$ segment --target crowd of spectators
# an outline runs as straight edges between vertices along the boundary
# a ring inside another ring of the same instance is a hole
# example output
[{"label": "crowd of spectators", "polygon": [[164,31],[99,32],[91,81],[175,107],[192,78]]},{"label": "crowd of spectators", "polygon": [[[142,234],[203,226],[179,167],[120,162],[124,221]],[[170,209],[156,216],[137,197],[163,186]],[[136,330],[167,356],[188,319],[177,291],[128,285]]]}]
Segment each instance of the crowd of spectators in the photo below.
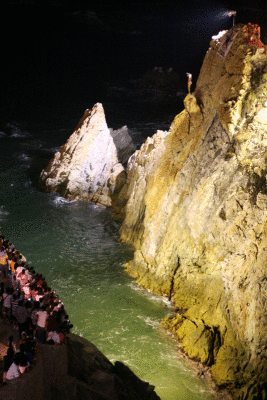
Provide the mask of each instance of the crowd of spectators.
[{"label": "crowd of spectators", "polygon": [[0,295],[0,315],[2,319],[2,323],[8,324],[18,331],[19,335],[19,350],[18,352],[12,336],[10,335],[7,353],[4,359],[4,367],[3,382],[6,383],[7,381],[18,377],[31,367],[36,355],[37,344],[59,345],[64,343],[66,335],[72,327],[64,308],[63,304],[55,293],[48,285],[43,275],[36,273],[33,267],[29,266],[24,258],[4,236],[0,234],[0,264],[1,272]]}]

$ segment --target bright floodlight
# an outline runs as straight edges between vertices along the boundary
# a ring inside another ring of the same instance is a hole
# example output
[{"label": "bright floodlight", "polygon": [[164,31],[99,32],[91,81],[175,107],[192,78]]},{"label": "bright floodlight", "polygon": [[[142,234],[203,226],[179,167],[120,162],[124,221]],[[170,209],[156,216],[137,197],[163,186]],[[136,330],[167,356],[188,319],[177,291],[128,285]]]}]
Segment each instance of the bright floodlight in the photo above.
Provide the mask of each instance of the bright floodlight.
[{"label": "bright floodlight", "polygon": [[236,15],[236,11],[232,10],[228,10],[228,14],[231,18],[231,16],[235,16]]}]

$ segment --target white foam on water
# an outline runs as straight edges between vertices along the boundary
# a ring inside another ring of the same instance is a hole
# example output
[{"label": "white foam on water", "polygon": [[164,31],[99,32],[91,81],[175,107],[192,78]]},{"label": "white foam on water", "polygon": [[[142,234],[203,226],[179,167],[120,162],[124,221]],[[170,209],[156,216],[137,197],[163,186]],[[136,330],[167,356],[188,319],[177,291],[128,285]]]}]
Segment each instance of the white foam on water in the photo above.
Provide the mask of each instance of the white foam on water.
[{"label": "white foam on water", "polygon": [[10,213],[3,208],[5,207],[1,205],[0,208],[0,221],[3,221],[9,214]]},{"label": "white foam on water", "polygon": [[43,147],[43,150],[46,151],[50,152],[54,154],[58,152],[60,150],[60,146],[58,147],[53,147],[49,148],[47,147]]},{"label": "white foam on water", "polygon": [[151,317],[139,315],[136,317],[142,320],[148,325],[154,328],[154,329],[158,329],[160,327],[160,323],[159,320],[153,319]]},{"label": "white foam on water", "polygon": [[28,188],[32,186],[32,181],[28,180],[30,181],[26,181],[24,184],[24,187]]},{"label": "white foam on water", "polygon": [[132,289],[138,292],[150,300],[156,303],[162,302],[167,305],[166,306],[170,308],[172,307],[172,303],[171,302],[167,297],[163,296],[154,295],[149,289],[144,289],[139,286],[133,282],[132,282],[127,285]]},{"label": "white foam on water", "polygon": [[17,123],[8,123],[7,126],[11,132],[11,133],[10,137],[17,138],[22,138],[30,136],[29,132],[25,131],[22,130]]},{"label": "white foam on water", "polygon": [[57,205],[61,205],[66,204],[76,203],[76,200],[74,199],[67,199],[59,195],[55,195],[55,196],[52,201],[53,203],[53,204]]},{"label": "white foam on water", "polygon": [[194,385],[191,385],[193,384],[189,381],[188,383],[185,379],[183,382],[183,383],[187,390],[196,395],[201,393],[202,394],[206,394],[204,393],[210,394],[210,392],[209,391],[204,389],[199,385],[198,385],[196,380],[194,383]]},{"label": "white foam on water", "polygon": [[19,155],[18,158],[22,161],[30,161],[31,160],[29,156],[27,154],[23,153]]}]

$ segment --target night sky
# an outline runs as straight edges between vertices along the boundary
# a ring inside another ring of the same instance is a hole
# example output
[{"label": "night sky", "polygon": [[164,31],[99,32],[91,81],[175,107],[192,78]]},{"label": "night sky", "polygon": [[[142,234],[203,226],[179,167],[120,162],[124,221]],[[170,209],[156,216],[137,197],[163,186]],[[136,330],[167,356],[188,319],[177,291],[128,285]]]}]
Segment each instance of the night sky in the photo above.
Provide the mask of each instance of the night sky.
[{"label": "night sky", "polygon": [[8,2],[1,6],[1,36],[2,40],[1,83],[1,99],[2,119],[31,118],[31,114],[46,118],[56,118],[56,113],[78,113],[77,118],[81,116],[79,110],[105,100],[109,85],[139,78],[147,71],[159,66],[166,68],[172,67],[182,78],[178,91],[186,89],[186,71],[193,73],[193,82],[196,80],[212,36],[221,30],[231,28],[231,19],[224,16],[227,9],[237,9],[236,23],[260,23],[262,32],[262,40],[267,43],[266,1],[210,1],[198,0],[176,1],[113,2],[101,1],[90,2],[83,0],[71,1],[45,1],[34,1]]}]

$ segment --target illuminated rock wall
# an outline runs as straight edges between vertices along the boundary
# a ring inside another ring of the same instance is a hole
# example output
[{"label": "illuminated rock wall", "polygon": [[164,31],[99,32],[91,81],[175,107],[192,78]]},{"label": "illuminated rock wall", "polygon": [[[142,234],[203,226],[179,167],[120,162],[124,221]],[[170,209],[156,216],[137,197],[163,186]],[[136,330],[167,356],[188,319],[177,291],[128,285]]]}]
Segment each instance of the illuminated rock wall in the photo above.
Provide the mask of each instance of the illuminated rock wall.
[{"label": "illuminated rock wall", "polygon": [[40,179],[40,185],[46,190],[52,192],[58,191],[62,196],[69,198],[92,200],[99,204],[106,206],[111,206],[111,196],[118,191],[125,182],[125,171],[122,164],[126,163],[129,157],[134,152],[135,147],[127,131],[127,127],[124,127],[117,131],[110,130],[107,125],[103,108],[101,104],[97,103],[92,110],[86,110],[78,126],[65,145],[61,147],[49,164],[46,169],[42,171]]},{"label": "illuminated rock wall", "polygon": [[212,41],[203,63],[194,94],[187,96],[184,101],[185,109],[174,120],[168,133],[158,133],[147,141],[131,158],[128,164],[127,183],[117,200],[121,203],[124,218],[120,233],[122,240],[134,244],[136,248],[134,259],[126,265],[127,271],[143,286],[172,299],[179,313],[165,320],[165,324],[181,341],[182,348],[193,358],[208,364],[217,383],[230,389],[236,399],[258,399],[267,397],[267,315],[266,311],[267,295],[267,190],[266,182],[267,166],[267,58],[263,51],[248,45],[243,26],[238,25],[232,32],[235,37],[225,57],[218,53],[224,37]]}]

